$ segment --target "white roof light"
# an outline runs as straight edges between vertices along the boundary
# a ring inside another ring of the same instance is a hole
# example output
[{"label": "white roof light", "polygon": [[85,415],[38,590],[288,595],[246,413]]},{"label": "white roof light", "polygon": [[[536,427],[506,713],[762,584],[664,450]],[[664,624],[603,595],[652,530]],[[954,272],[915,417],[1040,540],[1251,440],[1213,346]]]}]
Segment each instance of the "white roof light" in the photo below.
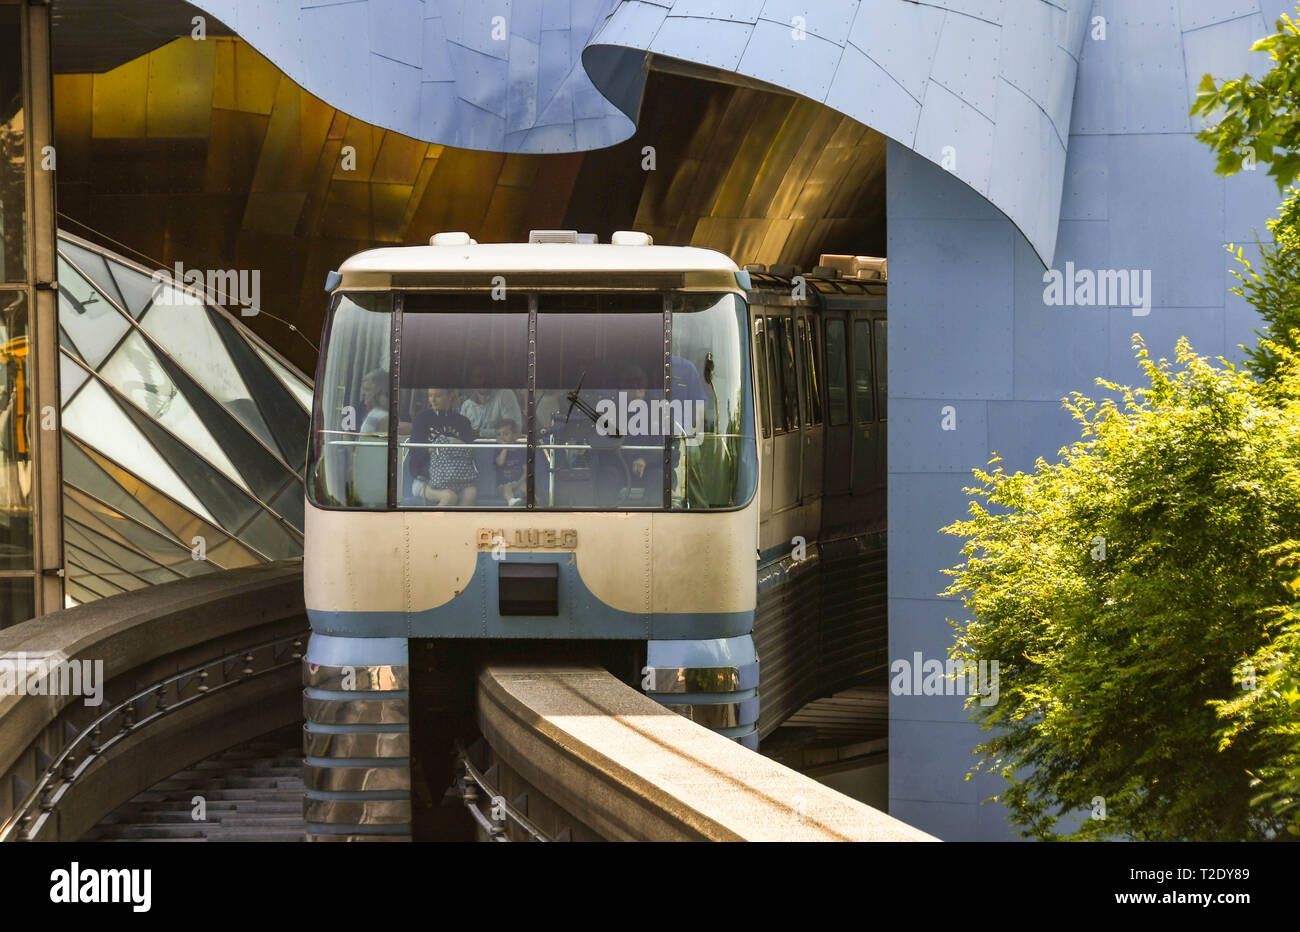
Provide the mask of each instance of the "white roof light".
[{"label": "white roof light", "polygon": [[446,232],[434,234],[429,241],[430,246],[458,246],[477,245],[476,241],[469,236],[468,233],[461,231],[455,232]]},{"label": "white roof light", "polygon": [[637,231],[615,231],[611,238],[612,245],[633,246],[648,246],[653,245],[653,239],[649,234]]}]

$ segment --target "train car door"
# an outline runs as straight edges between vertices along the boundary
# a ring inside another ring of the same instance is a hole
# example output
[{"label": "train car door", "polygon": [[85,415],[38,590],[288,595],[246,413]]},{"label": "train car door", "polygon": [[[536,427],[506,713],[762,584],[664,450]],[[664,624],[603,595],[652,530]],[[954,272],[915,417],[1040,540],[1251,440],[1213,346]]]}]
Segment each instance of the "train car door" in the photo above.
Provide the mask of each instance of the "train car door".
[{"label": "train car door", "polygon": [[772,392],[769,380],[769,374],[765,319],[757,312],[752,321],[753,343],[753,358],[756,387],[758,399],[761,437],[759,444],[760,466],[760,515],[764,518],[772,512],[773,463],[772,408]]},{"label": "train car door", "polygon": [[816,319],[802,310],[796,310],[796,336],[801,373],[801,413],[803,421],[802,474],[802,498],[805,503],[821,497],[823,488],[824,434],[821,395],[821,372],[815,335]]},{"label": "train car door", "polygon": [[778,513],[797,504],[800,492],[800,473],[802,465],[800,419],[798,395],[798,376],[795,349],[794,325],[790,312],[768,314],[766,321],[769,377],[773,423],[773,460],[772,513]]},{"label": "train car door", "polygon": [[854,428],[851,420],[848,357],[848,330],[845,315],[841,312],[823,312],[821,325],[826,392],[825,431],[825,453],[823,475],[823,494],[827,496],[848,494],[851,489],[853,437]]}]

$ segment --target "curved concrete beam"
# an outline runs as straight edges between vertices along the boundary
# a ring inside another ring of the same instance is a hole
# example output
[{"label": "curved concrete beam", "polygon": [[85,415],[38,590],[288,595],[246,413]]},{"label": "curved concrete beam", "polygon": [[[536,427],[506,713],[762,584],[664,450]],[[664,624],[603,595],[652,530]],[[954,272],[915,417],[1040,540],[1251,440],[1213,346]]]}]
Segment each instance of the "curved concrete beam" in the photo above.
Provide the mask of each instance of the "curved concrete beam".
[{"label": "curved concrete beam", "polygon": [[195,5],[222,21],[302,87],[338,109],[375,125],[416,138],[460,148],[525,153],[561,153],[601,148],[624,140],[635,130],[632,121],[593,86],[581,64],[581,51],[618,0],[572,0],[566,3],[520,0],[483,3],[479,0],[363,0],[347,3],[309,3],[304,0],[196,0]]},{"label": "curved concrete beam", "polygon": [[628,88],[607,78],[623,74],[645,52],[735,74],[799,93],[858,120],[946,168],[1008,216],[1049,266],[1055,249],[1075,78],[1092,0],[687,0],[622,0],[584,50],[584,63],[597,86],[630,117],[637,112]]}]

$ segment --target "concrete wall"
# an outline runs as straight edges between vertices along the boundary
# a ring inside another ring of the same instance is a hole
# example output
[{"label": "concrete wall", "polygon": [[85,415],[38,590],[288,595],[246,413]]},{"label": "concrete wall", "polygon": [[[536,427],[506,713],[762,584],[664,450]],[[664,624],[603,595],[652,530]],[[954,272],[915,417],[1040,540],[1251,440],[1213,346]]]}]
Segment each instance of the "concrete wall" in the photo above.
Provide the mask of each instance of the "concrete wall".
[{"label": "concrete wall", "polygon": [[[1226,179],[1214,174],[1211,150],[1196,141],[1188,110],[1203,73],[1222,78],[1267,71],[1268,57],[1246,51],[1290,5],[1283,0],[1095,0],[1091,15],[1106,17],[1106,39],[1085,38],[1078,69],[1054,268],[1151,270],[1153,307],[1144,317],[1127,308],[1046,306],[1042,262],[1011,222],[963,183],[908,149],[891,141],[888,157],[891,418],[889,460],[890,658],[944,658],[954,636],[945,619],[965,620],[961,602],[936,598],[949,580],[940,570],[958,564],[960,541],[937,530],[965,514],[971,471],[997,450],[1008,469],[1029,469],[1039,455],[1050,459],[1079,432],[1059,403],[1073,389],[1097,396],[1096,376],[1131,384],[1139,379],[1129,337],[1140,331],[1154,357],[1171,356],[1178,336],[1187,335],[1198,352],[1240,359],[1239,343],[1253,344],[1258,318],[1242,300],[1228,294],[1231,262],[1223,243],[1253,241],[1281,199],[1263,170]],[[950,841],[1016,837],[999,805],[978,803],[1001,789],[1001,779],[964,780],[980,732],[965,717],[961,697],[891,697],[890,814]],[[942,408],[955,408],[956,430],[941,430]]]}]

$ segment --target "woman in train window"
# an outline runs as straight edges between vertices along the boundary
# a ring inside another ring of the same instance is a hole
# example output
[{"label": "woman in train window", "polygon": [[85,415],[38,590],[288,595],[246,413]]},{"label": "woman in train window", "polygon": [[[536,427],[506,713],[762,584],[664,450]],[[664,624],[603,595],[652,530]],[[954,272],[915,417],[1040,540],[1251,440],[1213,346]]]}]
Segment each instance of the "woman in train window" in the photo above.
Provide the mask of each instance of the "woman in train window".
[{"label": "woman in train window", "polygon": [[389,410],[389,373],[387,369],[380,368],[369,371],[364,377],[361,386],[361,399],[367,410],[360,428],[361,434],[386,434],[388,430]]},{"label": "woman in train window", "polygon": [[[455,394],[448,388],[429,388],[428,393],[429,407],[414,417],[410,440],[412,444],[434,444],[438,446],[414,446],[410,455],[413,495],[427,503],[440,506],[472,506],[477,500],[477,469],[469,446],[477,435],[469,420],[455,408]],[[450,448],[444,444],[467,444],[464,450]]]}]

